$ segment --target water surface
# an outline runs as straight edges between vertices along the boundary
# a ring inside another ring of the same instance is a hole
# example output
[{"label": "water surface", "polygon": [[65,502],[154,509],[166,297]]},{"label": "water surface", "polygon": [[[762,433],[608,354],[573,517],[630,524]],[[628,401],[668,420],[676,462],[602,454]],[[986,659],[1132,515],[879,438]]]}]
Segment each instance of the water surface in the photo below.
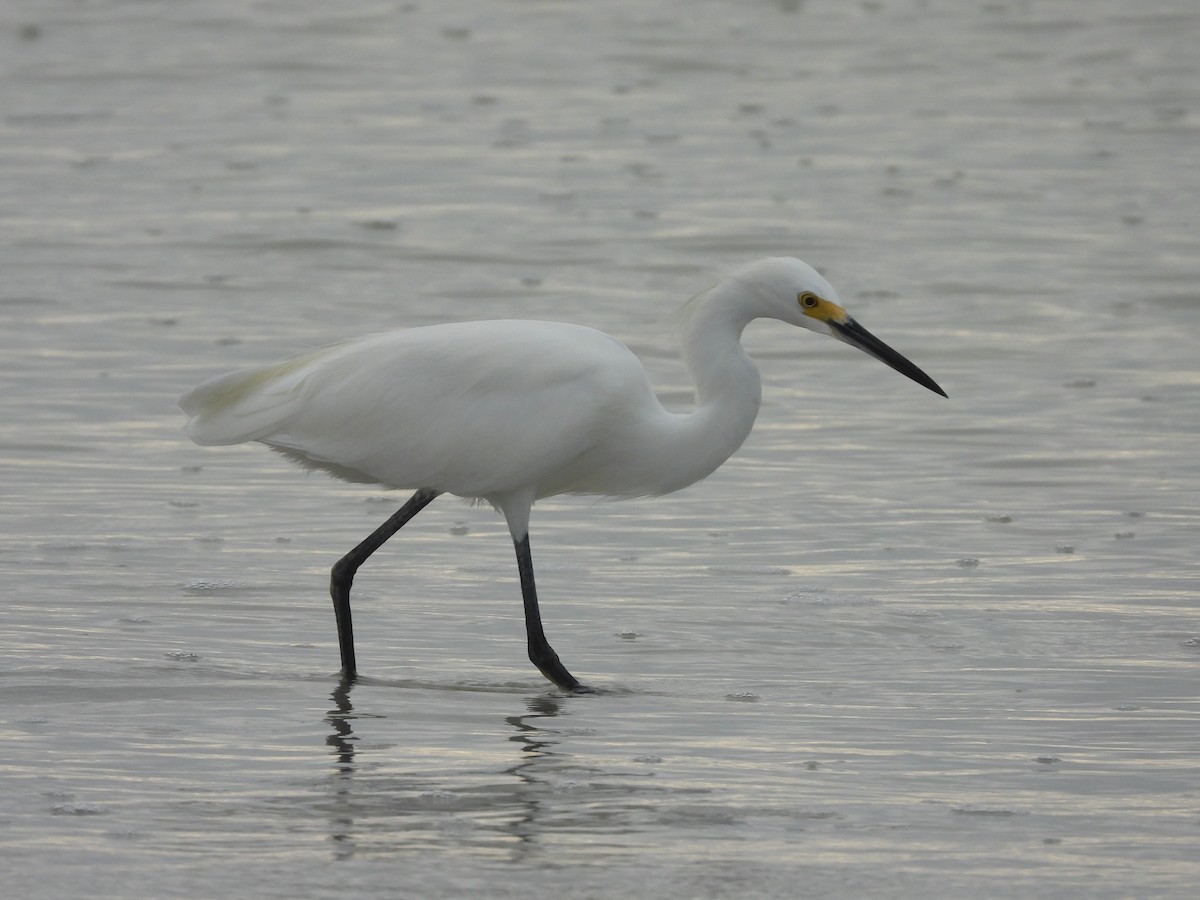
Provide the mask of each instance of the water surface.
[{"label": "water surface", "polygon": [[[1200,874],[1197,565],[1200,261],[1195,252],[1200,13],[1186,0],[933,2],[285,3],[16,0],[0,16],[0,221],[6,272],[0,291],[0,566],[7,594],[0,648],[3,870],[13,896],[618,897],[837,897],[1191,897]],[[362,570],[355,591],[362,682],[339,687],[327,568],[404,498],[297,472],[260,447],[204,449],[186,443],[174,398],[205,377],[360,333],[447,320],[524,316],[595,324],[630,343],[673,408],[691,399],[670,335],[670,312],[730,264],[783,252],[819,265],[863,323],[926,369],[951,395],[946,402],[843,346],[773,323],[752,326],[745,341],[763,368],[765,405],[747,446],[710,480],[671,497],[615,505],[560,497],[537,506],[533,537],[548,633],[569,666],[601,695],[560,697],[525,662],[516,572],[502,519],[442,498]]]}]

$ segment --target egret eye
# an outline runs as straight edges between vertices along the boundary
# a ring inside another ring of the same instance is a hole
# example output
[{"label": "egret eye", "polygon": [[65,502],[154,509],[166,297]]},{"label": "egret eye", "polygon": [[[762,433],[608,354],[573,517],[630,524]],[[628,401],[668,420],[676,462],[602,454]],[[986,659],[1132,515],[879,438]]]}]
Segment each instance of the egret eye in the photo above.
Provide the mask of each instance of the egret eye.
[{"label": "egret eye", "polygon": [[810,292],[804,292],[799,295],[798,300],[801,305],[808,309],[813,309],[817,307],[819,303],[819,298],[814,294]]}]

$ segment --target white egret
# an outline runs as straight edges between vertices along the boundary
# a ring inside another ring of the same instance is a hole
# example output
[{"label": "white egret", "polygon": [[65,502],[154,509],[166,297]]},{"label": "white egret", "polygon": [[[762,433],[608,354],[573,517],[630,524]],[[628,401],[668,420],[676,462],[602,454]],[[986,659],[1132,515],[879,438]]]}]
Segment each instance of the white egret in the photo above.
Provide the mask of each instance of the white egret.
[{"label": "white egret", "polygon": [[331,585],[344,678],[357,675],[349,598],[353,578],[361,563],[442,492],[491,504],[505,515],[516,552],[530,659],[546,677],[564,691],[588,691],[565,667],[546,639],[539,612],[529,540],[530,513],[534,500],[563,493],[626,498],[666,494],[704,479],[737,450],[751,430],[760,405],[760,376],[739,342],[745,325],[757,318],[771,318],[839,339],[859,348],[936,393],[947,395],[927,374],[862,328],[840,305],[833,287],[809,265],[792,258],[773,258],[751,263],[697,296],[684,309],[681,355],[695,382],[695,409],[688,413],[669,413],[660,403],[639,360],[624,344],[601,332],[580,325],[516,320],[480,321],[413,328],[347,341],[270,366],[233,372],[204,383],[181,398],[189,436],[203,446],[259,441],[300,464],[347,480],[416,490],[403,507],[332,568]]}]

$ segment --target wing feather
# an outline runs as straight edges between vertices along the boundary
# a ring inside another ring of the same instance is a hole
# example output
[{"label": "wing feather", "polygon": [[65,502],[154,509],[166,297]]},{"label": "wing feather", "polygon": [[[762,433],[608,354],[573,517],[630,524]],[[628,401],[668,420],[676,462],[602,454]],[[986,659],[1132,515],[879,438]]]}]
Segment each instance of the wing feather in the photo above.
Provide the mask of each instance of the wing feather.
[{"label": "wing feather", "polygon": [[599,331],[566,324],[506,320],[433,326],[377,335],[337,345],[273,366],[235,372],[203,383],[180,402],[189,415],[188,434],[200,444],[228,444],[257,439],[302,465],[323,470],[343,479],[409,488],[433,488],[465,496],[482,497],[536,484],[546,472],[560,471],[611,434],[613,411],[627,408],[630,395],[650,392],[642,365],[624,345]]}]

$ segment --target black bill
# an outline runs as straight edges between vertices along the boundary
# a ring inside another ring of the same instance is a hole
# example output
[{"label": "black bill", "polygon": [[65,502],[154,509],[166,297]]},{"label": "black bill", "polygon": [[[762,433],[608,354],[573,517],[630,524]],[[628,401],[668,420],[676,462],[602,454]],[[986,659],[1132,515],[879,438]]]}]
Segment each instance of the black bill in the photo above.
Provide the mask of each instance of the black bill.
[{"label": "black bill", "polygon": [[936,382],[910,361],[881,341],[856,322],[853,318],[848,317],[843,323],[829,322],[835,337],[860,349],[923,386],[944,397],[948,396]]}]

